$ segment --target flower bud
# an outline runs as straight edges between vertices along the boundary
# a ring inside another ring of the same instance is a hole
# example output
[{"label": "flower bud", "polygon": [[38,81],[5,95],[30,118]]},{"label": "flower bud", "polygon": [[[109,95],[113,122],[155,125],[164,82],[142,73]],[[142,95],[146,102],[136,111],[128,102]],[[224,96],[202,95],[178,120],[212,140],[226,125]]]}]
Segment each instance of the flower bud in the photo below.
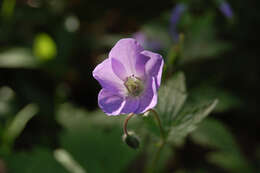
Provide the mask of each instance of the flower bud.
[{"label": "flower bud", "polygon": [[123,141],[130,147],[134,149],[138,149],[139,147],[139,142],[140,144],[139,140],[140,139],[136,136],[134,132],[128,132],[128,135],[124,134],[122,137]]}]

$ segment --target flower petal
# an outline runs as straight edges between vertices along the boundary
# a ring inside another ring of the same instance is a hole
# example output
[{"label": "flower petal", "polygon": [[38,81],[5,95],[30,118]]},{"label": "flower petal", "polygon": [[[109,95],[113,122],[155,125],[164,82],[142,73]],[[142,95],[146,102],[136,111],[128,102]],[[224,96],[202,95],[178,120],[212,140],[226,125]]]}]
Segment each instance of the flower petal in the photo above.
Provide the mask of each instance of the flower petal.
[{"label": "flower petal", "polygon": [[124,99],[121,97],[117,95],[112,92],[105,89],[103,89],[99,92],[98,99],[98,104],[101,109],[108,115],[119,115],[124,105]]},{"label": "flower petal", "polygon": [[135,112],[139,105],[139,99],[134,99],[136,98],[127,97],[129,98],[126,98],[124,107],[123,108],[121,112],[122,114],[126,114],[133,113]]},{"label": "flower petal", "polygon": [[121,62],[125,68],[127,75],[129,76],[133,74],[136,74],[135,66],[136,62],[136,60],[141,51],[143,51],[143,49],[141,45],[134,39],[130,38],[126,38],[128,39],[123,39],[119,40],[116,44],[111,50],[109,54],[109,55],[110,58],[114,58]]},{"label": "flower petal", "polygon": [[118,77],[123,81],[125,81],[126,77],[127,79],[127,74],[125,68],[122,64],[121,62],[114,58],[111,58],[112,69],[113,71],[117,76]]},{"label": "flower petal", "polygon": [[137,77],[142,78],[140,79],[145,79],[145,65],[149,60],[151,58],[142,54],[139,54],[136,61],[135,68]]},{"label": "flower petal", "polygon": [[146,74],[151,76],[155,77],[156,87],[157,91],[159,87],[161,82],[162,70],[164,63],[162,56],[156,53],[155,53],[148,51],[143,51],[140,53],[146,56],[150,57],[149,61],[145,64],[145,68]]},{"label": "flower petal", "polygon": [[137,114],[143,113],[150,109],[151,109],[156,106],[157,102],[157,92],[155,79],[154,77],[150,77],[147,82],[147,86],[142,96],[141,96],[139,101],[140,101],[138,109],[134,112]]},{"label": "flower petal", "polygon": [[93,77],[99,82],[102,87],[110,91],[112,91],[116,93],[119,93],[124,92],[125,88],[124,89],[123,81],[118,78],[114,73],[112,69],[111,61],[110,59],[106,59],[95,68],[93,72]]}]

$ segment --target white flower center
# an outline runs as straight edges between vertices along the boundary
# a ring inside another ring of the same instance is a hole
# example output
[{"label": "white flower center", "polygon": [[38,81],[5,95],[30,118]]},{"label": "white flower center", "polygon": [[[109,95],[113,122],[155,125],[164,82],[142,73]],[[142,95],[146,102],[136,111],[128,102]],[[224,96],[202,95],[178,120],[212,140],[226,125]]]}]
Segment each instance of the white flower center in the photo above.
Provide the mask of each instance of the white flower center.
[{"label": "white flower center", "polygon": [[128,77],[127,76],[126,82],[125,80],[124,84],[128,91],[130,95],[135,97],[140,95],[143,92],[144,88],[143,81],[142,83],[141,79],[133,75]]}]

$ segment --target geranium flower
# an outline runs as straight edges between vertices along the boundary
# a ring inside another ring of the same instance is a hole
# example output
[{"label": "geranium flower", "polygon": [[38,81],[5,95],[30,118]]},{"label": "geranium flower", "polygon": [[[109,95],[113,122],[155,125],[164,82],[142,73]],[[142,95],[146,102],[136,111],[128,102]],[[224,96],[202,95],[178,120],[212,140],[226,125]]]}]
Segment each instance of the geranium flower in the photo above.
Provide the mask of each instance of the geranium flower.
[{"label": "geranium flower", "polygon": [[93,76],[100,84],[102,88],[98,95],[98,106],[108,115],[114,115],[134,113],[137,114],[143,113],[152,108],[157,104],[157,92],[161,82],[162,69],[164,63],[161,55],[143,49],[143,47],[134,39],[128,38],[119,40],[111,50],[107,59],[106,59],[95,68],[93,72]]}]

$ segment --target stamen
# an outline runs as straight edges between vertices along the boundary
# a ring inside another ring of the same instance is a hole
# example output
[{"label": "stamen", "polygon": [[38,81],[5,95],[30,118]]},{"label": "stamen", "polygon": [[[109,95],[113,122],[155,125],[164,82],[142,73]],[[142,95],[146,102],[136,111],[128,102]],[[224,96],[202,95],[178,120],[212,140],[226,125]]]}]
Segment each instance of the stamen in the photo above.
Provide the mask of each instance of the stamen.
[{"label": "stamen", "polygon": [[127,79],[124,84],[128,91],[130,95],[135,97],[140,95],[142,92],[144,88],[143,83],[140,78],[137,77],[133,75],[132,75],[128,77],[127,78]]}]

